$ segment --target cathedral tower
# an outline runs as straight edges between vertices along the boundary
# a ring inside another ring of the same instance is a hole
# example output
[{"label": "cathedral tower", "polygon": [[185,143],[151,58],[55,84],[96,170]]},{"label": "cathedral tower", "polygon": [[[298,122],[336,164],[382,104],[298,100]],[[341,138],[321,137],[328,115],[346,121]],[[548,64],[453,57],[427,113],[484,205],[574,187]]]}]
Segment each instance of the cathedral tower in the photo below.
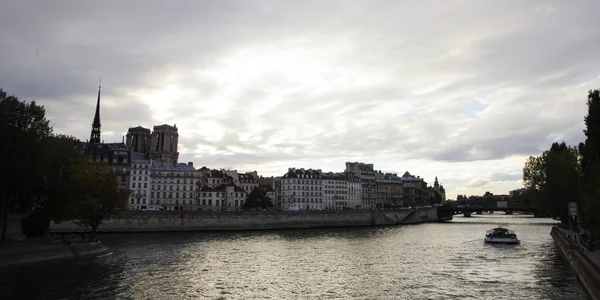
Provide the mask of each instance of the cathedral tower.
[{"label": "cathedral tower", "polygon": [[126,138],[126,147],[130,150],[134,152],[149,153],[150,149],[151,133],[150,129],[145,128],[140,126],[133,128],[129,128]]},{"label": "cathedral tower", "polygon": [[150,157],[153,161],[168,163],[177,163],[179,153],[177,152],[178,144],[178,130],[176,126],[171,126],[166,124],[164,125],[154,126],[150,139],[149,151]]}]

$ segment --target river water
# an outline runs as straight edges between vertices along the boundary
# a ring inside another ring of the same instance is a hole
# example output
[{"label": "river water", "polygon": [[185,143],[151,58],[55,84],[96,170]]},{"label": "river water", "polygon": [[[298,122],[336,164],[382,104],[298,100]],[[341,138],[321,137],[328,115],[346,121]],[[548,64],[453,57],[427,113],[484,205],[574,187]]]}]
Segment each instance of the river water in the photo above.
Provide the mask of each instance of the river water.
[{"label": "river water", "polygon": [[[568,266],[562,261],[557,247],[549,234],[553,220],[526,216],[476,215],[470,218],[456,216],[452,222],[373,228],[315,229],[239,232],[187,233],[109,234],[99,236],[114,253],[103,257],[38,264],[0,270],[0,299],[513,299],[587,299],[587,295]],[[516,231],[522,242],[519,246],[495,246],[482,243],[485,231],[500,224]]]}]

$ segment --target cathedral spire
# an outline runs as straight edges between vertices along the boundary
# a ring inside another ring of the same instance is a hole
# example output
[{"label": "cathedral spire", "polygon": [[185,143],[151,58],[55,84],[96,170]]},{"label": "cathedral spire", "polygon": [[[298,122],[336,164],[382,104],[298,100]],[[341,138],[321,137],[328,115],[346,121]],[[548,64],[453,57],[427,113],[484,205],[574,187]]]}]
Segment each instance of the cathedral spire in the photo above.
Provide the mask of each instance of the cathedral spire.
[{"label": "cathedral spire", "polygon": [[89,143],[91,144],[95,143],[99,143],[101,142],[100,137],[100,129],[101,125],[100,120],[100,100],[101,84],[100,82],[98,93],[97,102],[94,120],[92,126],[92,128]]}]

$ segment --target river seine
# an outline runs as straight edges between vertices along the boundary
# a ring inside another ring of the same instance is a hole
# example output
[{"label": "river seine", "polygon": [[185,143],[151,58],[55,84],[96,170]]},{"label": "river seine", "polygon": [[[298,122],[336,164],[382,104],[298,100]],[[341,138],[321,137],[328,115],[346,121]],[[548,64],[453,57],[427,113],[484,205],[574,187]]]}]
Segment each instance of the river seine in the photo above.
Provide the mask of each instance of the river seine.
[{"label": "river seine", "polygon": [[[100,239],[113,251],[112,255],[97,258],[45,263],[0,270],[0,299],[512,299],[587,299],[587,295],[572,272],[561,258],[557,247],[549,234],[553,221],[528,216],[495,214],[491,215],[474,215],[470,219],[456,216],[452,222],[373,228],[318,229],[239,232],[118,234],[100,235]],[[496,246],[483,244],[485,231],[500,224],[516,231],[522,243],[516,246]]]}]

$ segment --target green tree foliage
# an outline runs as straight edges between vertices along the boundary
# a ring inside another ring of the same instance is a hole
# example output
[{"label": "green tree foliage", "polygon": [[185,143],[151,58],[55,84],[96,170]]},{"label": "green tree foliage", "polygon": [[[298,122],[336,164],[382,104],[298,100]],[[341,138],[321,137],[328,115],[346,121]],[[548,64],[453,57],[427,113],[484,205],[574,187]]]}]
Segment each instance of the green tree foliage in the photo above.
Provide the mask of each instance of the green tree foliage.
[{"label": "green tree foliage", "polygon": [[22,211],[28,209],[36,196],[32,194],[39,182],[40,166],[42,165],[43,147],[43,140],[52,134],[52,129],[46,119],[44,107],[38,105],[33,101],[29,102],[21,101],[16,96],[9,96],[0,88],[0,141],[0,164],[3,170],[0,174],[0,195],[2,202],[2,210],[4,222],[2,228],[1,242],[6,242],[6,222],[9,211],[18,210]]},{"label": "green tree foliage", "polygon": [[593,90],[588,93],[587,107],[588,105],[588,113],[584,119],[586,127],[584,131],[586,138],[584,145],[580,146],[579,151],[581,155],[581,163],[583,192],[584,196],[580,207],[582,223],[585,227],[599,235],[600,235],[600,90]]},{"label": "green tree foliage", "polygon": [[247,197],[246,201],[244,203],[243,208],[246,209],[260,208],[265,209],[273,207],[273,204],[267,194],[266,190],[257,188],[255,188]]},{"label": "green tree foliage", "polygon": [[523,180],[524,186],[529,189],[540,190],[544,185],[545,187],[546,177],[544,163],[544,157],[540,156],[534,157],[535,156],[530,156],[525,163],[523,170]]},{"label": "green tree foliage", "polygon": [[568,146],[564,143],[553,143],[549,150],[544,151],[543,155],[536,157],[531,157],[527,160],[523,169],[523,180],[524,184],[529,190],[524,198],[526,202],[533,203],[536,208],[549,215],[556,218],[560,218],[562,222],[567,222],[567,202],[578,202],[581,197],[581,190],[579,180],[578,152],[577,148]]},{"label": "green tree foliage", "polygon": [[80,142],[74,137],[63,135],[52,135],[44,140],[44,152],[41,177],[39,186],[37,192],[39,196],[39,202],[35,203],[37,208],[45,211],[51,216],[54,221],[61,222],[65,217],[65,208],[68,204],[61,203],[65,197],[67,182],[74,171],[76,166],[86,161],[84,156],[80,148]]},{"label": "green tree foliage", "polygon": [[63,207],[65,209],[63,213],[63,218],[77,220],[82,226],[91,227],[91,238],[94,239],[98,227],[105,220],[112,217],[118,216],[124,211],[128,209],[128,204],[127,200],[130,194],[129,190],[120,189],[116,177],[110,172],[110,168],[104,164],[94,164],[87,162],[83,162],[76,165],[73,173],[66,182],[66,190]]},{"label": "green tree foliage", "polygon": [[573,147],[568,147],[563,143],[559,145],[554,142],[553,146],[558,145],[556,148],[551,148],[546,157],[546,185],[544,191],[544,196],[546,200],[547,208],[546,210],[551,216],[560,218],[562,222],[568,222],[568,202],[580,202],[581,198],[581,192],[579,176],[578,155],[577,149]]}]

